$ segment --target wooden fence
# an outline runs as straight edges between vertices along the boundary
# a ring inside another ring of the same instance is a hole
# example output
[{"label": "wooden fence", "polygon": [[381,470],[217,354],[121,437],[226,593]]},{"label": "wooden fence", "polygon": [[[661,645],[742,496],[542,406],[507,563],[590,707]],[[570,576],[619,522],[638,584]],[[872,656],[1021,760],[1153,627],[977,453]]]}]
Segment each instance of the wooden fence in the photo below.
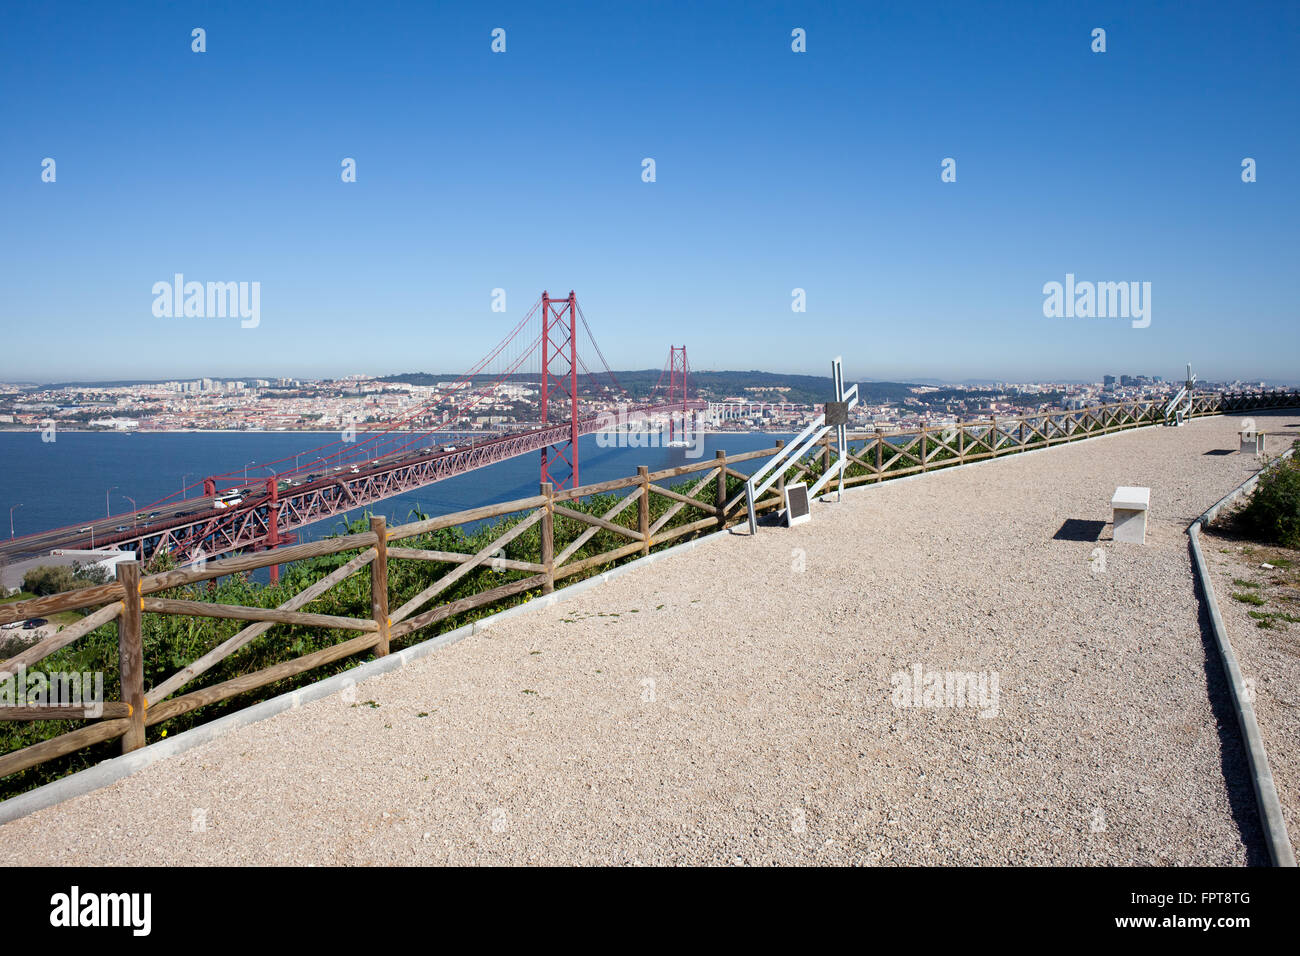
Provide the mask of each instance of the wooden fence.
[{"label": "wooden fence", "polygon": [[[548,594],[561,582],[689,537],[718,530],[746,519],[743,463],[772,457],[783,445],[731,456],[719,450],[714,458],[656,472],[640,467],[636,475],[563,491],[542,484],[539,495],[387,528],[384,517],[370,517],[369,530],[143,576],[136,562],[119,564],[116,582],[0,605],[0,624],[90,608],[88,615],[0,664],[1,682],[108,623],[116,621],[121,700],[105,702],[93,720],[84,707],[0,707],[0,721],[88,719],[86,725],[0,756],[0,779],[95,744],[120,738],[124,754],[144,745],[148,727],[351,656],[388,654],[392,642],[410,643],[415,632],[470,612],[523,599],[530,592]],[[909,432],[851,434],[846,485],[868,483],[1150,425],[1164,420],[1160,403],[1138,402],[967,423]],[[347,551],[360,552],[278,607],[261,608],[155,596],[188,585]],[[251,623],[147,690],[144,685],[143,616],[148,614],[246,621]],[[350,639],[232,679],[172,696],[279,623],[355,633]],[[371,598],[368,618],[309,613],[305,608],[347,579],[368,569]],[[474,553],[401,546],[401,542],[494,519],[507,519],[504,530]],[[428,562],[444,569],[432,582],[390,609],[390,565],[392,561]],[[763,512],[780,507],[786,481],[815,476],[831,465],[829,441],[816,455],[791,464],[756,510]],[[468,574],[485,567],[524,576],[455,600],[438,603],[436,599]],[[1224,396],[1198,397],[1194,416],[1286,406],[1284,399],[1261,404]],[[505,547],[539,525],[537,560],[503,557]],[[590,555],[583,551],[602,530],[616,545]],[[610,499],[614,502],[598,513],[590,505]]]}]

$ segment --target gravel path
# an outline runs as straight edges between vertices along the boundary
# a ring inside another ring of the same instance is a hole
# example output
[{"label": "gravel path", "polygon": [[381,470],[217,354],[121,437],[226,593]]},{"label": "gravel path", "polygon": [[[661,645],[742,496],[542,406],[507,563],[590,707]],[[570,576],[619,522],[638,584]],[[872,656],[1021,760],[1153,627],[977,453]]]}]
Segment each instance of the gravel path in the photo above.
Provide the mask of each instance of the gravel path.
[{"label": "gravel path", "polygon": [[[558,605],[521,617],[357,687],[354,703],[339,694],[230,734],[106,788],[0,827],[0,859],[7,863],[424,864],[428,863],[1237,864],[1266,862],[1234,718],[1203,630],[1184,530],[1192,519],[1255,470],[1253,458],[1206,453],[1236,446],[1236,419],[1199,419],[1180,429],[1151,428],[879,486],[815,508],[812,523],[719,539]],[[997,673],[996,717],[974,708],[895,706],[890,676],[921,670]],[[1058,537],[1065,520],[1109,522],[1109,496],[1120,483],[1153,488],[1147,547],[1112,543],[1108,524],[1097,541]],[[1268,432],[1298,417],[1256,415]]]},{"label": "gravel path", "polygon": [[[1255,711],[1292,847],[1300,856],[1300,625],[1275,618],[1268,629],[1259,628],[1250,610],[1300,616],[1300,552],[1261,547],[1219,535],[1202,533],[1202,546],[1223,620],[1244,678],[1253,682]],[[1286,572],[1261,569],[1260,564],[1275,561],[1281,555],[1294,562]],[[1233,598],[1233,594],[1260,594],[1267,602],[1258,609]],[[1234,586],[1234,580],[1254,582],[1255,588]]]}]

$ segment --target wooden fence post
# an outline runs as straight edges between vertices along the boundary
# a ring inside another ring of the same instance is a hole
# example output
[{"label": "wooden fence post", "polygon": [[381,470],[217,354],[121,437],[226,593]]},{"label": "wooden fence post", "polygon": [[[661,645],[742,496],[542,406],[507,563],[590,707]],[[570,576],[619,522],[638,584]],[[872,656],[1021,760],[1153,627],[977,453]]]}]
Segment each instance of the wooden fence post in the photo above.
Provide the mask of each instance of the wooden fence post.
[{"label": "wooden fence post", "polygon": [[920,454],[921,466],[923,472],[928,466],[927,442],[928,426],[923,423],[921,427],[919,440],[921,450]]},{"label": "wooden fence post", "polygon": [[[715,450],[715,462],[719,470],[716,482],[716,508],[718,520],[718,529],[723,531],[726,527],[726,516],[725,511],[727,488],[727,458],[725,450]],[[778,448],[782,444],[778,441]]]},{"label": "wooden fence post", "polygon": [[131,706],[130,725],[122,738],[122,753],[128,753],[145,745],[145,701],[143,671],[142,628],[142,596],[140,592],[140,566],[136,561],[120,562],[116,568],[117,581],[124,589],[123,610],[117,622],[122,701]]},{"label": "wooden fence post", "polygon": [[884,433],[878,426],[876,432],[875,460],[876,468],[876,478],[877,482],[883,480],[883,455]]},{"label": "wooden fence post", "polygon": [[965,464],[965,432],[966,428],[965,424],[959,424],[958,429],[958,458],[960,463]]},{"label": "wooden fence post", "polygon": [[988,434],[990,441],[989,448],[990,446],[991,457],[996,457],[998,444],[998,432],[996,422],[996,416],[991,416],[990,423],[990,430]]},{"label": "wooden fence post", "polygon": [[376,557],[371,563],[371,592],[372,616],[379,627],[379,641],[374,648],[375,656],[386,656],[389,652],[389,646],[391,622],[389,615],[387,562],[387,541],[386,518],[381,515],[372,515],[369,522],[370,529],[376,536]]},{"label": "wooden fence post", "polygon": [[830,470],[830,435],[829,433],[823,437],[822,464],[822,474],[825,475]]},{"label": "wooden fence post", "polygon": [[545,568],[546,579],[542,588],[543,594],[551,594],[554,589],[554,494],[552,482],[543,482],[540,486],[540,493],[547,498],[541,524],[541,558],[540,562]]},{"label": "wooden fence post", "polygon": [[649,487],[648,466],[637,467],[637,472],[640,483],[640,495],[638,499],[638,532],[641,536],[643,543],[641,552],[643,556],[649,554],[650,547],[649,494]]}]

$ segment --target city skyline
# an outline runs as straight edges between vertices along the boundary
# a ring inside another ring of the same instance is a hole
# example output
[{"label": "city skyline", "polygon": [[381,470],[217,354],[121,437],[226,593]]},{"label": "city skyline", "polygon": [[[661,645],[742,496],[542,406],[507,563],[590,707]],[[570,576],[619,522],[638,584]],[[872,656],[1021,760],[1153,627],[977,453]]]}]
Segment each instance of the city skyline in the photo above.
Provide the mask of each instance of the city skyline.
[{"label": "city skyline", "polygon": [[[280,373],[312,378],[471,366],[542,290],[577,291],[616,368],[647,368],[673,342],[686,341],[701,367],[764,368],[819,376],[836,353],[852,378],[888,381],[1082,381],[1126,365],[1170,378],[1189,360],[1206,379],[1291,382],[1300,336],[1290,284],[1300,190],[1285,170],[1298,138],[1290,107],[1300,68],[1291,52],[1300,10],[1262,1],[1227,19],[1202,8],[1134,10],[1118,4],[1057,11],[1022,2],[992,13],[893,6],[844,12],[821,5],[757,10],[664,5],[649,11],[578,6],[559,16],[516,4],[480,12],[404,10],[401,18],[329,4],[311,18],[248,4],[202,13],[146,4],[127,11],[24,8],[0,40],[4,89],[41,88],[40,98],[5,98],[8,149],[0,161],[7,347],[0,359],[0,380],[55,381],[248,375],[251,353]],[[200,283],[258,284],[258,321],[156,315],[157,286],[179,275]],[[1089,305],[1049,319],[1050,285],[1142,293],[1142,317],[1096,318]],[[493,52],[493,29],[506,30],[505,51]]]}]

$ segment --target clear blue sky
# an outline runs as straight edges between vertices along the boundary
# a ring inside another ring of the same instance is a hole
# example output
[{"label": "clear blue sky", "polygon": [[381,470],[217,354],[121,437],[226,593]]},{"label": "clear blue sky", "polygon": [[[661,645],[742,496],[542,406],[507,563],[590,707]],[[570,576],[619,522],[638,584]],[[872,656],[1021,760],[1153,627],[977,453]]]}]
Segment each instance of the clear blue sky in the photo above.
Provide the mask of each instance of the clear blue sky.
[{"label": "clear blue sky", "polygon": [[[0,319],[0,381],[463,370],[488,350],[541,292],[575,290],[613,368],[662,366],[669,344],[687,342],[694,367],[822,373],[838,353],[852,378],[1098,379],[1104,372],[1177,375],[1189,359],[1204,377],[1299,381],[1300,3],[714,3],[532,3],[10,3],[0,31]],[[151,286],[179,271],[189,279],[261,282],[261,326],[242,330],[237,320],[154,318]],[[1124,319],[1044,319],[1042,286],[1069,273],[1082,280],[1151,282],[1151,327],[1136,330]],[[494,287],[508,290],[508,315],[488,311]],[[357,159],[358,183],[340,182],[342,157]],[[191,28],[207,29],[207,53],[191,53]],[[507,53],[490,52],[492,28],[507,29]],[[807,313],[790,312],[792,288],[807,289]],[[1242,157],[1258,161],[1258,182],[1241,182]],[[957,183],[939,181],[943,158],[957,159]],[[42,158],[57,160],[57,183],[40,182]],[[641,182],[642,157],[657,160],[657,183]],[[1092,28],[1106,28],[1107,53],[1090,51]],[[807,30],[807,53],[790,51],[792,28]]]}]

